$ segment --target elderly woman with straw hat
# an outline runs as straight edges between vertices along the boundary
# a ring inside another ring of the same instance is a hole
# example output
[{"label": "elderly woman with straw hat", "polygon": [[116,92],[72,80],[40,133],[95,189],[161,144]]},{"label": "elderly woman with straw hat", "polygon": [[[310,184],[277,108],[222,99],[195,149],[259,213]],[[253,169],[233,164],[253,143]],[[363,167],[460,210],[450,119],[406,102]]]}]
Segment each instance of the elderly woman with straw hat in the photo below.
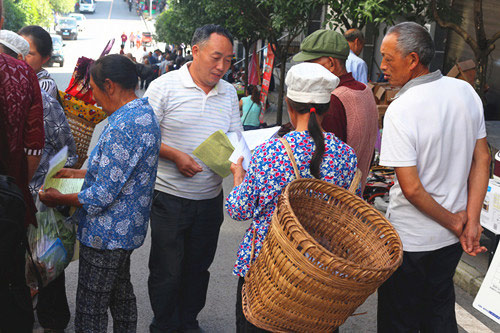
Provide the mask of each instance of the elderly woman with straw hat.
[{"label": "elderly woman with straw hat", "polygon": [[292,67],[286,76],[288,113],[295,130],[287,134],[281,139],[272,139],[257,147],[253,153],[247,172],[242,167],[242,158],[230,167],[234,177],[234,188],[227,198],[226,210],[233,219],[242,221],[252,219],[251,225],[245,234],[238,250],[238,258],[232,272],[239,277],[236,311],[237,315],[236,323],[238,332],[262,331],[247,321],[242,310],[241,290],[244,283],[244,277],[260,251],[268,230],[278,197],[287,184],[297,178],[315,178],[324,180],[347,189],[353,180],[357,166],[357,160],[353,149],[338,139],[334,134],[323,131],[320,124],[329,106],[331,92],[337,87],[340,81],[337,77],[320,65],[312,63],[302,63]]}]

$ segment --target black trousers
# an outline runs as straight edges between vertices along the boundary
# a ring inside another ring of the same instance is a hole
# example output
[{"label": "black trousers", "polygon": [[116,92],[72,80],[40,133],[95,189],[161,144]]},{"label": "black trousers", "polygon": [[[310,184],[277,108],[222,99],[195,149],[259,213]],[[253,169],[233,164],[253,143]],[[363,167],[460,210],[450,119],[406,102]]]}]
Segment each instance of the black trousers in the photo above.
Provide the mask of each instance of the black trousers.
[{"label": "black trousers", "polygon": [[244,277],[239,277],[237,289],[236,306],[236,333],[250,333],[269,332],[259,328],[254,325],[248,321],[244,315],[242,307],[242,288],[244,284]]},{"label": "black trousers", "polygon": [[[25,273],[26,257],[25,232],[24,228],[13,228],[2,220],[0,223],[0,239],[1,237],[0,249],[0,332],[5,333],[31,333],[33,328],[34,317],[31,297],[29,288],[26,284]],[[20,221],[24,221],[24,216],[22,216]]]},{"label": "black trousers", "polygon": [[178,197],[161,192],[155,191],[151,214],[151,233],[152,241],[149,262],[150,274],[148,284],[150,300],[154,315],[154,319],[150,326],[150,332],[169,332],[182,329],[193,329],[198,327],[197,316],[205,305],[208,285],[210,275],[208,270],[215,256],[220,228],[223,221],[223,193],[219,194],[216,198],[207,200],[191,200]]},{"label": "black trousers", "polygon": [[75,333],[106,333],[108,325],[108,309],[110,310],[113,320],[113,333],[137,333],[137,312],[136,299],[130,277],[130,257],[133,251],[124,249],[106,250],[96,249],[80,244],[80,253],[75,315]]},{"label": "black trousers", "polygon": [[71,316],[66,294],[65,283],[65,274],[64,271],[56,279],[50,282],[47,286],[40,290],[38,297],[37,310],[37,314],[38,320],[41,326],[46,329],[65,329],[69,322]]},{"label": "black trousers", "polygon": [[458,332],[455,311],[455,295],[453,277],[462,253],[461,243],[457,243],[434,251],[418,252],[404,252],[403,262],[401,267],[378,289],[378,307],[377,324],[378,332],[438,332],[443,333]]}]

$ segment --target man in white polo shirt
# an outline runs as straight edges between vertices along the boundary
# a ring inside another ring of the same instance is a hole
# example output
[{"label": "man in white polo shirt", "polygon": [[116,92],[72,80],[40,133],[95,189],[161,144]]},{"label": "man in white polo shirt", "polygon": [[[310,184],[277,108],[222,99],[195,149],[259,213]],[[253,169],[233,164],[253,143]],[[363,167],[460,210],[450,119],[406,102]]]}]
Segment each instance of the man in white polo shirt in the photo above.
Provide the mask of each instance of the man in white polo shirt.
[{"label": "man in white polo shirt", "polygon": [[150,332],[200,331],[197,316],[205,304],[209,275],[208,269],[214,259],[220,227],[223,221],[223,206],[222,179],[192,154],[196,147],[216,131],[221,130],[225,132],[242,130],[237,95],[233,86],[221,79],[230,66],[233,55],[233,38],[225,28],[215,25],[206,25],[196,30],[192,42],[193,61],[174,71],[168,73],[153,81],[145,94],[154,110],[160,124],[162,135],[160,158],[151,215],[151,228],[152,242],[149,262],[150,274],[148,282],[150,300],[155,317],[150,326]]},{"label": "man in white polo shirt", "polygon": [[473,256],[486,250],[478,244],[482,229],[479,222],[481,206],[487,189],[490,157],[487,145],[482,102],[468,82],[442,76],[440,71],[430,73],[429,65],[434,55],[434,46],[431,37],[425,28],[413,22],[405,22],[390,28],[381,45],[382,60],[381,67],[386,78],[393,85],[402,87],[385,114],[380,164],[395,168],[397,179],[391,190],[387,217],[396,229],[403,243],[404,254],[402,266],[378,290],[378,332],[457,332],[453,276],[463,250]]}]

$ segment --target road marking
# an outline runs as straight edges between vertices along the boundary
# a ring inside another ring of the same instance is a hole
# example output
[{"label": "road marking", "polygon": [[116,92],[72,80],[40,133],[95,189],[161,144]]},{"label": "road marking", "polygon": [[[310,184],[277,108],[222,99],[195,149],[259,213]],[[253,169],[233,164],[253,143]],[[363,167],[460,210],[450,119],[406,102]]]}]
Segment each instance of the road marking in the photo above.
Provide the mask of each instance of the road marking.
[{"label": "road marking", "polygon": [[492,333],[494,332],[490,329],[471,314],[463,308],[457,303],[455,303],[455,307],[457,322],[459,326],[463,328],[466,332],[471,333]]},{"label": "road marking", "polygon": [[111,18],[111,15],[113,6],[114,0],[112,0],[110,6],[110,8],[108,16],[108,20],[112,19]]}]

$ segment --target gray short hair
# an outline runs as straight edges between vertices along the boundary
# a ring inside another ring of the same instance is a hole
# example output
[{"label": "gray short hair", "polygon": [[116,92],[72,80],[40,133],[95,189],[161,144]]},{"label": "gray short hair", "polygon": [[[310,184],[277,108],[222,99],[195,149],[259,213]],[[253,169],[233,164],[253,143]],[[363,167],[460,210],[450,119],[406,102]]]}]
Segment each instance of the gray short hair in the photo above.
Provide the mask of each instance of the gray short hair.
[{"label": "gray short hair", "polygon": [[392,34],[397,34],[397,41],[398,49],[405,55],[414,52],[419,56],[420,63],[425,66],[429,66],[435,54],[435,48],[434,43],[428,31],[422,26],[414,22],[403,22],[392,27],[388,30],[387,35]]},{"label": "gray short hair", "polygon": [[348,42],[353,42],[357,39],[358,39],[362,42],[364,42],[365,41],[363,33],[359,30],[357,29],[348,29],[344,34],[344,36]]},{"label": "gray short hair", "polygon": [[223,27],[219,25],[211,24],[207,24],[207,25],[197,28],[194,33],[192,38],[191,45],[199,45],[205,43],[210,37],[214,33],[221,35],[225,37],[230,41],[233,46],[234,44],[233,37],[228,30]]}]

